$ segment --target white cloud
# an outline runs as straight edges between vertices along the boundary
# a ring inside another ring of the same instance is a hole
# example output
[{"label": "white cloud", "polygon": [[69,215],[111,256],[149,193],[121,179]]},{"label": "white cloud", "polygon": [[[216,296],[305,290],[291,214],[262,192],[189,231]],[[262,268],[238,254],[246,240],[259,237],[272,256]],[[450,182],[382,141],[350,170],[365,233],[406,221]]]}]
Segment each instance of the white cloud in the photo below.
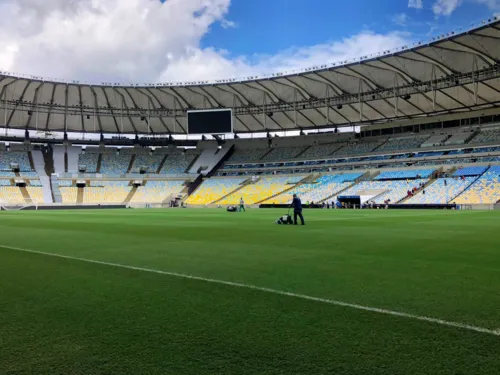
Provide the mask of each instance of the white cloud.
[{"label": "white cloud", "polygon": [[[474,0],[478,3],[486,5],[489,9],[496,11],[500,10],[500,0]],[[497,13],[496,15],[498,15]]]},{"label": "white cloud", "polygon": [[407,23],[409,19],[408,15],[404,13],[401,13],[394,15],[391,20],[391,21],[399,26],[406,26]]},{"label": "white cloud", "polygon": [[[438,0],[433,4],[433,8],[434,13],[438,16],[442,15],[447,16],[451,15],[463,2],[463,0]],[[468,0],[471,2],[481,5],[487,6],[491,10],[496,11],[500,10],[500,0]]]},{"label": "white cloud", "polygon": [[422,9],[423,7],[423,1],[421,0],[409,0],[408,2],[408,6],[409,8]]},{"label": "white cloud", "polygon": [[200,46],[202,38],[208,33],[213,24],[220,23],[222,27],[230,28],[237,26],[226,18],[231,0],[169,0],[163,3],[158,0],[44,0],[43,4],[38,0],[0,0],[0,12],[2,19],[0,26],[0,70],[57,78],[87,80],[94,82],[138,82],[179,81],[241,77],[264,73],[289,71],[344,60],[390,49],[409,43],[408,35],[396,33],[378,34],[366,31],[340,41],[313,46],[291,48],[275,55],[231,56],[228,52]]},{"label": "white cloud", "polygon": [[225,29],[232,28],[236,28],[237,26],[237,25],[234,21],[226,20],[228,19],[223,19],[221,22],[221,26]]},{"label": "white cloud", "polygon": [[434,4],[432,8],[434,13],[438,16],[441,15],[447,16],[454,12],[455,9],[459,7],[462,1],[463,0],[437,0]]},{"label": "white cloud", "polygon": [[291,72],[298,69],[302,69],[334,62],[338,62],[375,53],[409,44],[410,42],[407,33],[392,33],[384,35],[366,31],[340,41],[322,44],[309,47],[294,47],[274,55],[254,55],[250,57],[239,57],[231,59],[225,51],[221,52],[210,49],[194,49],[186,54],[183,58],[173,62],[166,68],[161,77],[163,81],[175,81],[177,77],[183,77],[187,81],[193,80],[206,79],[207,77],[220,78],[244,77],[258,75],[264,73]]}]

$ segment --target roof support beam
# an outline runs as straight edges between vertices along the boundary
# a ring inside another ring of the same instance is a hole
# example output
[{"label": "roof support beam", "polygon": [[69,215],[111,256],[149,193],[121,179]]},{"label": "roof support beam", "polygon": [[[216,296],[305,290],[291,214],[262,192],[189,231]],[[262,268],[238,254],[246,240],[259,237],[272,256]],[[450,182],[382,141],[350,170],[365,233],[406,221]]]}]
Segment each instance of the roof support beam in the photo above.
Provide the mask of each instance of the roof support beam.
[{"label": "roof support beam", "polygon": [[[242,125],[250,132],[251,131],[250,129],[241,118],[234,114],[234,112],[233,111],[233,115],[235,119],[239,120]],[[240,105],[243,105],[240,98],[235,94],[233,94],[233,108],[235,108],[237,107],[236,102],[238,100],[240,101]],[[236,132],[234,129],[233,130],[236,134]]]},{"label": "roof support beam", "polygon": [[[210,105],[211,108],[216,107],[216,105],[215,103],[211,101],[211,97],[207,95],[206,94],[204,90],[203,93],[198,92],[187,86],[183,88],[191,92],[196,95],[202,96],[204,100],[204,109],[210,109],[208,108],[207,107],[207,101]],[[197,88],[201,88],[201,85],[200,87]]]},{"label": "roof support beam", "polygon": [[[434,59],[422,54],[421,53],[417,51],[412,51],[416,54],[423,57],[424,58],[438,66],[447,73],[447,75],[457,74],[461,73],[448,67]],[[470,94],[474,94],[466,87],[461,87]],[[483,98],[479,96],[477,97],[483,101],[487,102],[488,101]],[[452,98],[454,100],[461,104],[463,104],[463,103],[454,98]],[[470,110],[471,109],[468,105],[467,107],[464,103],[464,106]],[[443,92],[442,93],[451,98],[450,96]]]},{"label": "roof support beam", "polygon": [[12,110],[10,114],[6,125],[7,127],[9,126],[15,112],[17,111],[18,105],[20,105],[24,98],[24,96],[28,88],[33,82],[34,81],[29,81],[24,88],[22,92],[20,97],[16,101],[16,103],[13,110]]},{"label": "roof support beam", "polygon": [[[146,123],[147,121],[148,133],[152,132],[151,131],[150,120],[151,104],[151,100],[149,96],[146,96],[147,100],[147,103],[148,107],[146,112],[144,112],[142,108],[139,107],[127,88],[123,88],[123,89],[130,99],[136,110],[140,113],[143,118],[144,116]],[[117,91],[119,90],[114,90]]]},{"label": "roof support beam", "polygon": [[[79,84],[78,89],[79,99],[80,113],[82,129],[82,132],[85,133],[85,119],[83,111],[83,101],[81,89],[81,87]],[[97,131],[96,130],[94,125],[93,132]]]},{"label": "roof support beam", "polygon": [[[347,77],[354,78],[362,78],[365,83],[372,89],[380,89],[382,88],[369,81],[363,75],[349,69],[354,75],[345,74],[345,73],[336,72],[336,73]],[[377,110],[372,106],[369,107],[381,116],[381,117],[386,118],[388,117],[386,116],[385,116]],[[390,102],[386,99],[382,99],[388,106],[392,106]],[[400,112],[405,116],[409,116],[402,111]]]},{"label": "roof support beam", "polygon": [[0,93],[0,98],[4,97],[3,98],[4,110],[4,125],[3,123],[7,133],[7,95],[8,87],[15,82],[17,81],[15,80],[12,81],[3,86],[2,90]]},{"label": "roof support beam", "polygon": [[217,100],[216,100],[214,96],[207,91],[203,86],[199,86],[198,88],[205,93],[205,95],[209,98],[219,107],[225,107],[224,105]]},{"label": "roof support beam", "polygon": [[[91,85],[89,88],[92,94],[93,98],[94,117],[97,120],[101,134],[103,131],[102,123],[101,121],[101,117],[99,113],[99,108],[98,103],[97,94]],[[120,132],[118,128],[116,126],[118,135]],[[115,127],[116,125],[116,119],[115,121]]]},{"label": "roof support beam", "polygon": [[38,97],[39,91],[42,85],[41,81],[39,83],[35,90],[32,104],[30,110],[28,114],[28,119],[25,126],[26,130],[29,129],[30,124],[33,116],[33,111],[35,111],[36,115],[36,123],[35,127],[38,132]]},{"label": "roof support beam", "polygon": [[[64,121],[64,132],[67,133],[67,123],[68,105],[69,100],[68,96],[69,86],[70,85],[66,84],[65,91],[65,102]],[[38,124],[38,120],[37,118],[37,122]],[[38,111],[37,114],[38,116]]]},{"label": "roof support beam", "polygon": [[[385,61],[381,60],[378,60],[378,62],[386,65],[390,67],[389,69],[386,69],[378,67],[378,69],[395,72],[401,76],[406,82],[407,84],[411,84],[412,82],[419,83],[422,81],[413,77],[390,64]],[[430,98],[428,96],[425,92],[421,91],[419,91],[420,94],[430,102],[433,104],[434,111],[435,109],[436,103],[441,109],[445,110],[445,108],[435,102],[435,98],[434,96],[434,101]],[[416,108],[423,113],[426,113],[423,110],[411,102],[408,101],[408,103]],[[435,70],[435,65],[431,64],[433,73]],[[434,74],[434,78],[435,80],[435,76]]]},{"label": "roof support beam", "polygon": [[[264,90],[275,102],[279,102],[284,101],[280,98],[273,92],[258,81],[256,81],[252,82],[262,88],[261,90]],[[251,86],[249,86],[253,88],[255,87]]]},{"label": "roof support beam", "polygon": [[47,119],[46,124],[45,130],[46,132],[49,131],[49,127],[52,109],[53,109],[53,102],[57,85],[56,83],[53,83],[53,87],[51,95],[50,104],[48,111]]},{"label": "roof support beam", "polygon": [[[125,111],[126,109],[127,116],[135,133],[138,133],[137,129],[134,124],[134,123],[130,114],[130,111],[128,106],[126,106]],[[122,102],[125,103],[125,98],[123,94],[118,91],[119,90],[114,89],[115,92],[122,98]]]},{"label": "roof support beam", "polygon": [[[155,88],[165,94],[173,98],[173,124],[174,134],[176,134],[176,126],[179,125],[179,126],[186,135],[188,133],[187,132],[182,125],[177,119],[177,105],[179,105],[179,109],[182,109],[182,105],[179,100],[179,98],[175,95],[159,88]],[[160,103],[161,107],[166,109],[153,92],[149,89],[147,89],[155,98],[159,103]]]},{"label": "roof support beam", "polygon": [[[338,115],[343,118],[348,123],[352,122],[338,111],[333,108],[329,103],[330,92],[329,92],[328,88],[332,89],[334,94],[348,94],[330,80],[316,73],[313,74],[319,78],[315,79],[308,76],[304,76],[303,78],[316,82],[325,84],[327,88],[327,94],[326,98],[328,104],[327,106],[328,110],[331,109]],[[351,104],[347,104],[348,107],[355,111],[355,109]],[[377,112],[378,113],[385,118],[381,113]]]},{"label": "roof support beam", "polygon": [[[112,117],[115,123],[115,125],[118,131],[119,134],[120,132],[120,128],[118,127],[118,123],[114,113],[114,111],[111,106],[109,99],[104,86],[102,86],[98,88],[100,88],[103,94],[106,101],[107,107],[110,109]],[[123,116],[123,113],[121,113],[121,116]],[[123,126],[122,129],[123,131]]]},{"label": "roof support beam", "polygon": [[[185,109],[192,108],[194,108],[194,106],[190,103],[180,94],[173,88],[175,87],[169,87],[170,91],[172,91],[172,93],[174,93],[169,95],[174,96],[178,99],[179,103],[181,101],[183,102],[181,107],[179,108],[177,109],[183,109],[182,106]],[[158,88],[159,90],[164,92],[167,93],[166,91],[161,88]]]},{"label": "roof support beam", "polygon": [[[470,47],[458,41],[454,40],[451,41],[451,42],[460,46],[468,51],[468,53],[479,56],[489,65],[493,65],[497,63],[499,63],[499,61],[490,56],[485,53],[478,50],[476,48]],[[444,47],[440,47],[443,48],[444,50]]]},{"label": "roof support beam", "polygon": [[[147,88],[146,89],[153,97],[153,98],[143,92],[142,90],[138,89],[137,90],[139,93],[146,97],[148,101],[151,101],[152,106],[155,107],[153,99],[154,98],[160,107],[160,110],[166,110],[153,93]],[[157,116],[164,129],[165,129],[168,134],[170,131],[168,127],[165,123],[162,117],[162,116],[159,115]],[[134,105],[136,105],[134,100]],[[133,101],[132,97],[131,98]]]},{"label": "roof support beam", "polygon": [[[276,102],[282,102],[282,100],[275,94],[270,90],[264,86],[264,85],[257,81],[253,82],[263,88],[261,89],[257,88],[253,86],[250,86],[246,84],[245,85],[252,88],[253,89],[266,93],[270,96],[270,98]],[[292,122],[292,119],[285,113],[287,112],[282,112],[283,115],[291,122]]]}]

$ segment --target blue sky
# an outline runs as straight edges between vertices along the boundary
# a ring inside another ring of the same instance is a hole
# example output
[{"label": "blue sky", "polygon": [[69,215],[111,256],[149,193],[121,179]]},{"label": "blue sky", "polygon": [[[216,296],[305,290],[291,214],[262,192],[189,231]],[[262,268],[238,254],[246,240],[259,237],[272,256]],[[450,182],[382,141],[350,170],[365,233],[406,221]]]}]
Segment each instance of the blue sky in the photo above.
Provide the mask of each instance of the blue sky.
[{"label": "blue sky", "polygon": [[[251,55],[255,53],[274,54],[293,46],[298,47],[309,46],[343,39],[367,30],[382,34],[395,31],[408,33],[412,40],[427,39],[430,34],[436,34],[467,26],[473,22],[478,22],[492,15],[496,11],[500,12],[500,1],[457,1],[457,5],[449,15],[437,14],[433,8],[437,1],[423,0],[421,9],[410,8],[408,0],[352,0],[348,1],[306,0],[232,0],[226,18],[236,24],[235,28],[223,28],[221,24],[215,24],[202,41],[202,46],[226,49],[233,55]],[[454,0],[449,2],[453,6]],[[445,7],[447,2],[443,1]]]},{"label": "blue sky", "polygon": [[333,0],[80,0],[0,0],[0,70],[55,79],[75,80],[93,83],[176,83],[246,77],[279,72],[293,72],[306,68],[350,59],[426,40],[431,36],[469,26],[500,12],[500,0],[351,0],[342,2]]}]

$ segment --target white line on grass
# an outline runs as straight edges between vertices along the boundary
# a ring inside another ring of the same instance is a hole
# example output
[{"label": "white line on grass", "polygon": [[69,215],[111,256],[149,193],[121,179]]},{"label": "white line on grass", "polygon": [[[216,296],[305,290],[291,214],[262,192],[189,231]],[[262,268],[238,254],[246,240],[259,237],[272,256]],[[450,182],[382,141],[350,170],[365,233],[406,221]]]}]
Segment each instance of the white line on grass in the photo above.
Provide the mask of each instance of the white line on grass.
[{"label": "white line on grass", "polygon": [[377,313],[387,315],[411,319],[467,330],[488,334],[500,337],[500,330],[495,330],[463,323],[456,322],[435,318],[396,311],[362,305],[330,299],[311,296],[253,285],[196,276],[147,268],[132,266],[71,256],[28,249],[4,245],[0,245],[3,248],[17,251],[42,255],[108,266],[133,270],[152,273],[187,279],[253,290],[312,301],[338,306]]}]

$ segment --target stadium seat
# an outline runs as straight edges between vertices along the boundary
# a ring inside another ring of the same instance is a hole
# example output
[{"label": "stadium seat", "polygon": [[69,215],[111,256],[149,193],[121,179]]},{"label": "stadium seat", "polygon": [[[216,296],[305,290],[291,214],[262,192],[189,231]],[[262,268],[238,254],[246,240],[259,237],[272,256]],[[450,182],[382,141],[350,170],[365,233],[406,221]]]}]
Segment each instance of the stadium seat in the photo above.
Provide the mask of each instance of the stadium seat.
[{"label": "stadium seat", "polygon": [[127,172],[131,159],[131,155],[125,153],[117,155],[116,152],[112,154],[103,154],[101,160],[100,173],[105,174],[123,174]]},{"label": "stadium seat", "polygon": [[431,176],[435,169],[407,169],[409,170],[391,171],[386,171],[379,174],[374,180],[379,180],[388,179],[386,180],[395,179],[409,179],[416,178],[420,175],[420,178],[427,178]]},{"label": "stadium seat", "polygon": [[377,151],[392,151],[410,149],[418,148],[425,140],[429,138],[429,136],[413,136],[411,137],[391,138],[387,142],[377,149]]},{"label": "stadium seat", "polygon": [[171,196],[175,196],[179,195],[184,188],[184,180],[151,180],[146,182],[146,186],[140,186],[137,190],[130,203],[161,203],[168,199]]},{"label": "stadium seat", "polygon": [[187,199],[186,203],[191,204],[200,205],[204,205],[212,203],[237,189],[247,178],[210,178],[212,179],[205,180],[199,188]]},{"label": "stadium seat", "polygon": [[477,176],[482,174],[486,171],[488,167],[482,166],[473,166],[471,167],[467,167],[458,169],[457,171],[453,173],[453,176]]},{"label": "stadium seat", "polygon": [[228,163],[248,162],[257,161],[269,151],[269,149],[236,149],[228,161]]},{"label": "stadium seat", "polygon": [[217,203],[224,204],[238,204],[238,203],[242,197],[246,204],[254,204],[264,200],[292,187],[307,176],[294,176],[292,177],[262,177],[257,183],[248,185],[235,193],[225,198]]},{"label": "stadium seat", "polygon": [[28,153],[24,151],[0,151],[0,170],[5,171],[11,171],[11,164],[15,164],[19,165],[19,170],[22,172],[28,172],[32,171],[29,159]]},{"label": "stadium seat", "polygon": [[282,161],[294,159],[296,157],[305,150],[305,147],[277,147],[270,152],[261,159],[265,162],[272,161]]},{"label": "stadium seat", "polygon": [[372,151],[376,148],[382,144],[382,141],[375,142],[362,142],[351,144],[347,144],[343,147],[334,153],[335,156],[341,156],[359,154],[367,153]]},{"label": "stadium seat", "polygon": [[403,203],[408,204],[446,204],[451,202],[461,193],[470,186],[470,185],[475,179],[475,177],[466,177],[465,179],[453,178],[440,178],[435,181],[424,189],[425,191],[425,195],[422,191]]},{"label": "stadium seat", "polygon": [[91,181],[91,184],[83,189],[83,204],[90,204],[113,203],[115,204],[123,203],[131,189],[130,182],[128,181]]},{"label": "stadium seat", "polygon": [[363,181],[360,183],[355,185],[342,193],[341,195],[350,196],[357,196],[366,191],[378,192],[378,194],[370,198],[369,200],[382,205],[386,200],[390,199],[391,203],[396,203],[408,196],[407,192],[415,187],[418,187],[422,183],[427,183],[428,179],[416,179],[407,182],[406,180],[384,181]]},{"label": "stadium seat", "polygon": [[458,204],[496,204],[500,199],[500,166],[494,166],[489,169],[474,183],[462,194],[456,198],[454,202]]},{"label": "stadium seat", "polygon": [[469,141],[469,143],[483,143],[496,142],[500,142],[500,129],[493,129],[491,130],[484,130],[482,131]]},{"label": "stadium seat", "polygon": [[343,145],[339,143],[335,143],[331,144],[327,144],[315,146],[313,146],[306,150],[300,157],[301,159],[305,160],[310,159],[314,159],[325,158],[333,154],[333,152],[340,148]]},{"label": "stadium seat", "polygon": [[86,172],[89,173],[96,173],[97,171],[97,167],[99,155],[99,153],[86,151],[86,153],[82,154],[79,155],[79,157],[78,164],[86,167]]},{"label": "stadium seat", "polygon": [[7,204],[16,204],[14,205],[22,204],[26,203],[26,202],[23,196],[19,187],[9,186],[0,186],[0,204],[4,205]]},{"label": "stadium seat", "polygon": [[142,154],[137,154],[131,171],[133,173],[140,173],[141,168],[145,168],[146,173],[156,173],[161,163],[165,157],[165,154],[156,153],[152,154],[148,153],[140,153]]},{"label": "stadium seat", "polygon": [[354,180],[360,176],[360,174],[348,174],[346,175],[325,175],[320,177],[313,183],[309,183],[298,186],[290,191],[272,198],[264,202],[266,204],[285,204],[290,202],[293,194],[297,194],[303,202],[320,202],[334,195],[352,185]]},{"label": "stadium seat", "polygon": [[183,174],[187,172],[186,170],[193,160],[198,156],[194,154],[182,153],[177,153],[175,154],[168,154],[164,164],[159,174],[174,175],[178,175]]}]

